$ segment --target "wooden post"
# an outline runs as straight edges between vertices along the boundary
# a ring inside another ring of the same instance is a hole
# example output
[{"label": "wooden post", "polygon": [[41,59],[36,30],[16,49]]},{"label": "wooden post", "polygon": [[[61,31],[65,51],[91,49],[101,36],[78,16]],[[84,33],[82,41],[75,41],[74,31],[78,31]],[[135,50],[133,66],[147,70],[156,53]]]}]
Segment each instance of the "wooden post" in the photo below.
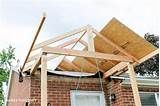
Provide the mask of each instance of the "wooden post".
[{"label": "wooden post", "polygon": [[42,54],[41,63],[41,106],[47,106],[47,54],[45,53]]},{"label": "wooden post", "polygon": [[95,52],[94,41],[94,39],[91,27],[90,25],[87,26],[87,30],[88,42],[88,51],[90,51]]},{"label": "wooden post", "polygon": [[136,79],[136,77],[133,66],[132,64],[128,63],[128,68],[130,80],[133,93],[134,98],[135,106],[141,106],[141,102],[139,94],[138,87]]}]

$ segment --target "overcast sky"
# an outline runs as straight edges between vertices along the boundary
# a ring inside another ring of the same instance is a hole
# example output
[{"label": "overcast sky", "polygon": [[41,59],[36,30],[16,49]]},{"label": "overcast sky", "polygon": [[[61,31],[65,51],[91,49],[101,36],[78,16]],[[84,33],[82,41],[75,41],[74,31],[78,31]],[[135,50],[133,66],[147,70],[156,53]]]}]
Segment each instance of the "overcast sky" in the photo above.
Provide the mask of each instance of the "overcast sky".
[{"label": "overcast sky", "polygon": [[92,25],[92,26],[100,31],[108,22],[113,17],[115,17],[137,33],[142,36],[148,32],[153,33],[159,35],[158,28],[159,28],[158,23],[159,23],[158,18],[158,0],[0,0],[0,50],[4,48],[8,47],[9,44],[16,48],[16,57],[20,59],[21,63],[23,63],[25,57],[31,44],[32,40],[34,36],[41,17],[43,12],[47,12],[47,17],[44,25],[38,39],[43,40],[54,37],[58,34],[61,34],[70,30],[84,26],[88,24]]}]

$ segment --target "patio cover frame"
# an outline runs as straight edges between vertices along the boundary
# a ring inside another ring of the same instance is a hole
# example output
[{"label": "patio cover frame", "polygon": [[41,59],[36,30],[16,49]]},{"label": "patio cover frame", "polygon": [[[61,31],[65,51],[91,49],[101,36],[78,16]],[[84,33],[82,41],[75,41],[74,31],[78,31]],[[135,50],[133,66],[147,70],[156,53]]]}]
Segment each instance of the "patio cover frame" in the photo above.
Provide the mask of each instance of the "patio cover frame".
[{"label": "patio cover frame", "polygon": [[[146,56],[138,60],[138,59],[129,53],[124,49],[110,40],[105,37],[90,25],[88,25],[72,31],[50,39],[43,42],[35,45],[36,40],[38,36],[44,22],[46,18],[46,15],[43,15],[39,26],[33,41],[30,48],[23,65],[22,67],[22,71],[24,72],[29,70],[31,75],[33,75],[36,71],[37,69],[41,64],[41,106],[47,106],[47,61],[51,60],[61,55],[64,55],[62,60],[70,64],[78,70],[81,68],[77,66],[71,61],[66,59],[65,56],[70,56],[87,57],[101,59],[105,59],[112,62],[112,60],[121,62],[119,63],[109,70],[105,72],[105,70],[101,69],[99,70],[103,72],[104,72],[104,78],[106,78],[114,74],[116,74],[117,75],[123,73],[120,71],[124,71],[127,67],[129,75],[135,103],[136,106],[141,106],[141,103],[139,95],[137,83],[134,70],[134,66],[141,63],[155,55],[159,53],[158,49],[154,51]],[[95,51],[93,35],[94,34],[102,39],[108,44],[114,47],[120,52],[125,55],[106,54],[106,53],[95,52]],[[69,37],[82,32],[84,33],[78,38],[73,39],[57,46],[55,47],[49,47],[49,45]],[[86,46],[88,50],[87,51],[73,50],[73,49],[76,45],[79,42],[85,46]],[[31,52],[38,49],[41,49],[41,52],[33,56],[30,56]],[[81,39],[81,38],[86,34],[88,38],[88,43]],[[26,64],[30,62],[34,60],[34,64],[27,66]],[[63,48],[67,46],[68,46],[73,44],[73,46],[69,49]],[[63,70],[63,67],[56,66],[58,67]],[[48,56],[46,55],[51,54],[53,55]],[[93,63],[92,66],[96,67]]]}]

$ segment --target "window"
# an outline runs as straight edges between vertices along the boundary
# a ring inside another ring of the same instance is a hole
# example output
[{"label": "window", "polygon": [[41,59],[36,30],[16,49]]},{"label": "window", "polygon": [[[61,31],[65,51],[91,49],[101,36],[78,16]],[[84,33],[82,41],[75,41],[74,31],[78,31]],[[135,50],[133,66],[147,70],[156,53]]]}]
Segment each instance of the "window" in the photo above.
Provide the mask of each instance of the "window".
[{"label": "window", "polygon": [[77,91],[73,90],[72,92],[71,90],[71,106],[105,106],[105,103],[104,92],[100,91]]},{"label": "window", "polygon": [[159,94],[158,93],[148,92],[140,92],[140,97],[142,105],[143,106],[159,106],[159,102],[158,104],[159,100],[158,102],[159,96]]},{"label": "window", "polygon": [[157,106],[159,106],[159,93],[155,93],[156,103],[157,101]]}]

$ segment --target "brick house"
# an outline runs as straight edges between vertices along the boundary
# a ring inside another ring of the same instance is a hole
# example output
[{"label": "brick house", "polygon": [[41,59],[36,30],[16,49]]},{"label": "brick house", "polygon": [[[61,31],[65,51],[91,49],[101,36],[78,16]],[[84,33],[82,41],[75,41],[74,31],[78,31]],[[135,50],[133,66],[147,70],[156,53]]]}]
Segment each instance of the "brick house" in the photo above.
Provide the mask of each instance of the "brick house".
[{"label": "brick house", "polygon": [[[6,104],[8,106],[142,106],[158,106],[159,91],[158,84],[158,79],[151,79],[143,77],[136,77],[134,71],[133,67],[140,63],[141,63],[155,55],[159,53],[158,49],[132,31],[127,27],[116,19],[114,18],[99,32],[93,28],[89,25],[54,38],[48,40],[36,45],[34,45],[36,39],[46,17],[43,17],[35,38],[29,51],[23,66],[21,72],[12,71],[10,78],[8,93]],[[47,46],[51,44],[81,32],[83,36],[77,39],[77,38],[59,45],[57,46],[49,47]],[[79,42],[85,47],[80,50],[72,50],[75,46]],[[96,35],[95,37],[91,36],[88,37],[88,42],[82,39],[85,34],[90,35]],[[38,54],[31,55],[31,52],[38,49],[42,51]],[[58,63],[54,61],[49,65],[48,61],[49,61],[58,57]],[[75,56],[72,61],[68,56]],[[71,49],[65,48],[67,46],[72,45]],[[21,73],[23,73],[23,82]]]},{"label": "brick house", "polygon": [[[26,103],[30,104],[29,106],[40,106],[40,75],[38,75],[30,77],[24,77],[23,82],[24,83],[19,83],[19,76],[17,72],[13,71],[11,80],[9,93],[8,98],[7,106],[27,106]],[[77,83],[79,78],[75,77],[71,77],[55,75],[48,75],[48,88],[47,86],[48,94],[48,101],[51,105],[52,106],[72,106],[71,104],[72,99],[73,99],[71,95],[72,93],[76,92]],[[111,81],[107,80],[103,80],[103,91],[104,95],[103,95],[105,102],[105,106],[110,106],[111,102],[112,106],[135,106],[134,102],[133,95],[129,81],[123,77],[118,77],[114,78],[114,76]],[[159,91],[158,79],[139,78],[138,81],[139,91],[141,95],[142,105],[143,106],[158,106],[158,102],[157,95]],[[102,92],[100,84],[99,78],[95,78],[92,74],[92,77],[89,78],[85,77],[81,79],[77,93],[82,92],[82,94],[84,93],[89,94],[96,93],[101,94]],[[111,94],[115,94],[115,100],[111,100],[109,99],[110,95]],[[149,102],[146,101],[149,100]]]}]

